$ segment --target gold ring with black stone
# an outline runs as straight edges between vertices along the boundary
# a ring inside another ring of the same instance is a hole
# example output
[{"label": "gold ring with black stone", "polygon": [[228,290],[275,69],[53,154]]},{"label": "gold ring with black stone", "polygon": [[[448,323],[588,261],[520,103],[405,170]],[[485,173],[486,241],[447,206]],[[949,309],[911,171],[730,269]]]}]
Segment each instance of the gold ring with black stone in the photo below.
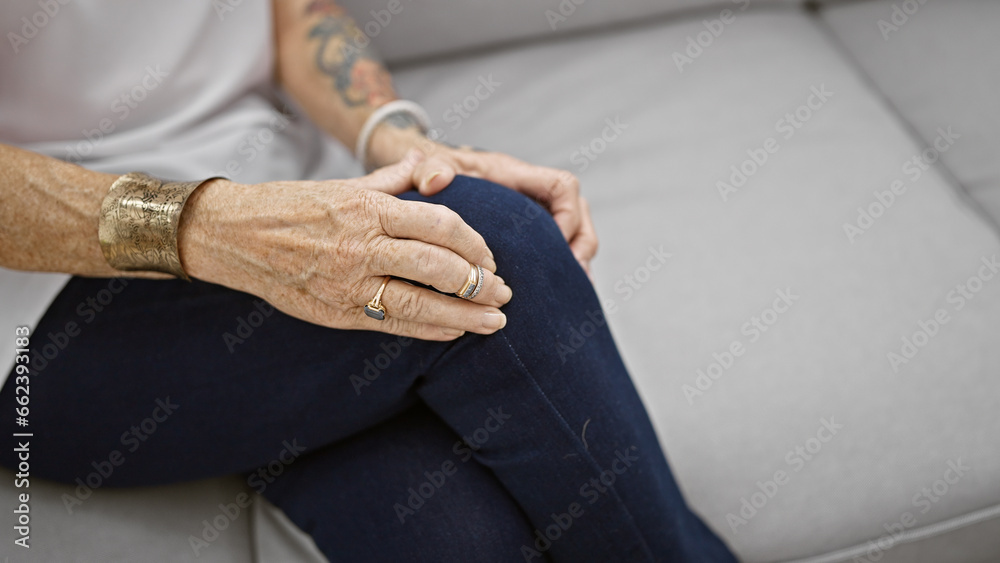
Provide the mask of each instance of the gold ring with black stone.
[{"label": "gold ring with black stone", "polygon": [[369,317],[382,322],[386,317],[386,311],[381,302],[381,298],[386,286],[390,280],[392,276],[385,276],[381,285],[377,292],[370,302],[364,306],[364,312]]}]

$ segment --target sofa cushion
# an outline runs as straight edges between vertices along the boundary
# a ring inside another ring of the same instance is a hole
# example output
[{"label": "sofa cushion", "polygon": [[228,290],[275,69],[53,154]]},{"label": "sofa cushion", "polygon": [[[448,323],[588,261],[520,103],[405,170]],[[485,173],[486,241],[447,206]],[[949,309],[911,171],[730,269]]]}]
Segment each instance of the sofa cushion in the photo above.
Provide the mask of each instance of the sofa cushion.
[{"label": "sofa cushion", "polygon": [[952,126],[962,139],[941,158],[964,189],[1000,224],[1000,106],[997,102],[997,78],[1000,74],[1000,35],[996,32],[1000,22],[1000,2],[964,0],[948,2],[904,3],[885,0],[855,3],[832,7],[822,12],[823,17],[844,46],[892,104],[926,141],[932,140],[938,127]]},{"label": "sofa cushion", "polygon": [[258,496],[253,506],[253,539],[252,547],[256,557],[254,563],[326,563],[327,559],[319,550],[312,538],[292,522],[282,510],[276,507],[263,497]]},{"label": "sofa cushion", "polygon": [[[4,563],[74,561],[92,562],[159,561],[201,561],[207,563],[245,563],[252,560],[251,535],[253,516],[249,507],[237,513],[230,508],[231,519],[223,515],[220,504],[233,504],[239,494],[247,494],[246,484],[236,477],[160,487],[120,489],[98,487],[89,495],[82,489],[77,497],[76,487],[30,478],[28,488],[15,488],[15,474],[0,467],[0,522],[5,532],[0,554],[7,556]],[[29,493],[29,549],[13,546],[18,515],[13,512],[20,504],[18,495]],[[191,536],[210,539],[204,545],[191,542]],[[210,522],[213,530],[206,530],[205,520]]]},{"label": "sofa cushion", "polygon": [[420,2],[409,0],[341,0],[341,4],[352,14],[367,37],[373,40],[380,53],[391,63],[436,55],[460,53],[472,49],[530,39],[539,39],[576,30],[607,26],[711,6],[717,14],[726,8],[738,15],[752,5],[781,2],[794,2],[798,0],[667,0],[506,0],[502,2],[491,2],[484,0],[424,0]]},{"label": "sofa cushion", "polygon": [[[404,68],[396,74],[402,95],[424,103],[448,140],[505,151],[531,161],[578,171],[604,243],[593,270],[617,339],[650,410],[681,485],[695,509],[749,561],[776,561],[846,550],[861,555],[893,525],[926,532],[882,540],[882,545],[929,536],[935,524],[985,521],[1000,501],[1000,453],[993,442],[1000,431],[1000,347],[996,346],[996,327],[1000,325],[1000,278],[987,267],[1000,252],[997,234],[956,195],[955,187],[937,167],[914,163],[927,144],[914,138],[809,14],[791,8],[746,12],[688,64],[676,62],[711,10],[688,17]],[[957,285],[974,297],[959,297]]]}]

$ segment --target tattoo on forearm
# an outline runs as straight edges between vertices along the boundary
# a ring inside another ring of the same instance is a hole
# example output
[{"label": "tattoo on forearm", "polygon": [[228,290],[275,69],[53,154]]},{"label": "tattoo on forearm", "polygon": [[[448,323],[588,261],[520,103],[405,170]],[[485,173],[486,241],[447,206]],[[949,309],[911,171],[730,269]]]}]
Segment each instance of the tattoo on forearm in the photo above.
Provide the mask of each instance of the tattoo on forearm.
[{"label": "tattoo on forearm", "polygon": [[311,17],[319,16],[323,18],[309,31],[309,39],[318,41],[314,63],[320,71],[333,79],[333,86],[345,104],[351,107],[367,106],[376,107],[396,98],[388,71],[383,66],[371,45],[369,39],[342,8],[330,0],[314,0],[306,7],[306,16]]}]

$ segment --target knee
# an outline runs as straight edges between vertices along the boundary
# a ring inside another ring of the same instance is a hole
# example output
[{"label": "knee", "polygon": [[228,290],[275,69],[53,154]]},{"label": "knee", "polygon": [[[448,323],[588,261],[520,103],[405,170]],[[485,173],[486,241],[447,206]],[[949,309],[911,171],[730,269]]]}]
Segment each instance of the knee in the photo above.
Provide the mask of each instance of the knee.
[{"label": "knee", "polygon": [[496,256],[499,274],[510,282],[511,278],[529,274],[533,276],[544,275],[540,270],[574,268],[579,269],[564,237],[548,211],[530,198],[516,191],[488,181],[459,175],[449,187],[432,197],[428,201],[445,205],[455,211],[471,226],[482,235]]}]

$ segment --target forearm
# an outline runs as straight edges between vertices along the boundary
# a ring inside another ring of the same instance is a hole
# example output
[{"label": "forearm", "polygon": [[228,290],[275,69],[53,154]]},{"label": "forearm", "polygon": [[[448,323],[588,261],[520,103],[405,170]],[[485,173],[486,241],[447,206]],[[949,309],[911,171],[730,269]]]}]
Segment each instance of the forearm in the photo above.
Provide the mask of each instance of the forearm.
[{"label": "forearm", "polygon": [[6,145],[0,144],[0,265],[11,269],[68,273],[87,276],[112,276],[121,274],[108,265],[101,251],[98,236],[98,222],[101,204],[116,176],[95,172],[55,159]]},{"label": "forearm", "polygon": [[[118,176],[93,171],[52,158],[0,143],[0,266],[14,270],[56,272],[92,277],[110,277],[121,276],[168,279],[172,276],[153,272],[121,271],[111,267],[102,253],[98,233],[101,205]],[[224,282],[220,266],[210,260],[211,249],[234,237],[221,237],[220,226],[211,224],[238,206],[240,199],[232,197],[236,185],[224,180],[211,180],[196,190],[185,205],[178,234],[179,255],[189,275],[208,281]]]},{"label": "forearm", "polygon": [[[278,60],[277,78],[293,98],[299,103],[314,122],[345,145],[353,149],[364,123],[374,110],[397,97],[390,75],[370,45],[370,41],[341,7],[329,0],[274,0],[274,6]],[[375,131],[368,149],[373,164],[379,166],[398,161],[408,149],[423,137],[413,121],[401,117],[388,120]]]}]

